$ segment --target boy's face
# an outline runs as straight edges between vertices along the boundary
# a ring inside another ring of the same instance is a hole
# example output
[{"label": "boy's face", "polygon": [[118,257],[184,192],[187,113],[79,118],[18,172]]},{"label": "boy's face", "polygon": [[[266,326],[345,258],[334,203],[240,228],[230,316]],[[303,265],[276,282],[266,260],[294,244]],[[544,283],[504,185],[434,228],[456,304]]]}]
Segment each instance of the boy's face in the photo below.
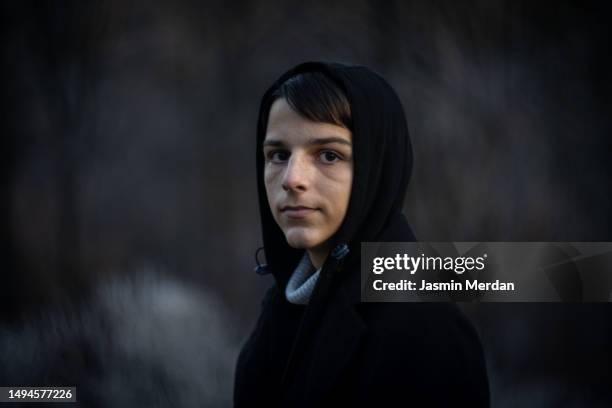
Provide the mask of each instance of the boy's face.
[{"label": "boy's face", "polygon": [[339,228],[346,214],[351,192],[353,173],[352,144],[352,135],[348,129],[327,123],[313,122],[304,118],[292,109],[283,97],[275,101],[271,107],[263,149],[265,160],[264,179],[269,206],[275,220],[283,232],[289,245],[295,248],[311,250],[329,250],[329,241]]}]

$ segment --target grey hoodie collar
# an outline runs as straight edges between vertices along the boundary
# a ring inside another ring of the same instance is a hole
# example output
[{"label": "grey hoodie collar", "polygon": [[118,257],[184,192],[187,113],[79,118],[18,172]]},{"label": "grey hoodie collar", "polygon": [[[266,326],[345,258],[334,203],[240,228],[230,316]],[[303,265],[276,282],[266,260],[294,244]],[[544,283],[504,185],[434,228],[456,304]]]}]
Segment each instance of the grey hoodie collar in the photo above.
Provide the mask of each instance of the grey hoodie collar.
[{"label": "grey hoodie collar", "polygon": [[302,305],[308,304],[320,273],[320,269],[315,270],[315,268],[312,264],[307,253],[305,251],[304,254],[290,278],[285,289],[285,296],[290,303]]}]

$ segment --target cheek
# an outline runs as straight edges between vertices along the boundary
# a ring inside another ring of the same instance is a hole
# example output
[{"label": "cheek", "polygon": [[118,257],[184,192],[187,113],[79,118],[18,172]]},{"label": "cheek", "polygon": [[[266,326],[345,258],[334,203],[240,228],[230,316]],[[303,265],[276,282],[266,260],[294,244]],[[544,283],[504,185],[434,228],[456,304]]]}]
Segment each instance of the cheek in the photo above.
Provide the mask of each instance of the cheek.
[{"label": "cheek", "polygon": [[264,180],[265,188],[269,198],[270,199],[273,194],[274,194],[278,172],[271,170],[267,165],[264,171]]},{"label": "cheek", "polygon": [[346,176],[346,180],[344,184],[343,184],[345,187],[343,191],[345,202],[345,207],[347,207],[349,202],[352,190],[353,174],[353,169],[351,164],[350,170]]},{"label": "cheek", "polygon": [[276,214],[274,210],[275,195],[274,182],[274,178],[270,171],[266,169],[264,172],[264,182],[266,193],[268,204],[274,218],[276,219]]},{"label": "cheek", "polygon": [[323,217],[320,226],[324,229],[326,233],[335,231],[341,224],[345,218],[352,189],[352,168],[346,168],[332,173],[328,173],[324,179],[326,181],[320,184],[319,194],[323,197],[324,208]]},{"label": "cheek", "polygon": [[337,217],[339,218],[338,222],[342,222],[347,212],[351,191],[351,186],[349,183],[348,187],[343,188],[342,190],[338,190],[336,198],[337,198]]},{"label": "cheek", "polygon": [[273,218],[279,227],[284,228],[283,220],[277,210],[278,201],[282,198],[280,195],[282,191],[281,181],[280,177],[282,173],[277,168],[266,166],[264,170],[264,182],[268,205]]},{"label": "cheek", "polygon": [[333,202],[336,208],[336,212],[343,217],[346,212],[352,189],[352,182],[353,176],[352,167],[346,168],[339,172],[337,172],[331,180],[333,181],[328,187],[328,191],[329,197],[333,197]]}]

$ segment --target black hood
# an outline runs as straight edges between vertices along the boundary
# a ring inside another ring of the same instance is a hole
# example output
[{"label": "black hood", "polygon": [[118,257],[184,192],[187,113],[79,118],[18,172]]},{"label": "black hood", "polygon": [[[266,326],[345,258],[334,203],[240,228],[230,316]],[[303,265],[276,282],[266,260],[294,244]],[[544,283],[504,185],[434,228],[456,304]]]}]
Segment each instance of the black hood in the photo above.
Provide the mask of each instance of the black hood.
[{"label": "black hood", "polygon": [[[405,194],[412,168],[412,152],[406,120],[402,105],[396,93],[382,77],[364,66],[351,66],[337,63],[307,62],[299,65],[284,73],[264,94],[260,107],[257,131],[256,158],[258,191],[264,246],[268,270],[273,273],[279,286],[283,288],[304,251],[291,248],[287,243],[283,233],[274,220],[269,207],[264,182],[264,159],[262,147],[266,132],[269,111],[274,99],[271,95],[283,82],[299,73],[317,71],[324,73],[344,90],[350,104],[352,121],[352,135],[354,172],[352,190],[346,216],[339,230],[334,237],[334,245],[347,244],[350,251],[345,262],[359,262],[360,242],[385,241],[414,241],[414,237],[401,212]],[[403,224],[398,228],[395,224]]]}]

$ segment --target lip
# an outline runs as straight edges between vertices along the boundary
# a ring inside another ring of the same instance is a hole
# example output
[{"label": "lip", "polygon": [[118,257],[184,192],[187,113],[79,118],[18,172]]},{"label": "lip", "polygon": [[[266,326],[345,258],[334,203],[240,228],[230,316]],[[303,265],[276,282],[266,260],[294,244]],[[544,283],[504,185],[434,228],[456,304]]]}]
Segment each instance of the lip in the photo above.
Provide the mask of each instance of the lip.
[{"label": "lip", "polygon": [[316,209],[314,208],[303,206],[285,206],[280,209],[280,212],[285,215],[289,218],[298,219],[304,218],[316,211]]}]

